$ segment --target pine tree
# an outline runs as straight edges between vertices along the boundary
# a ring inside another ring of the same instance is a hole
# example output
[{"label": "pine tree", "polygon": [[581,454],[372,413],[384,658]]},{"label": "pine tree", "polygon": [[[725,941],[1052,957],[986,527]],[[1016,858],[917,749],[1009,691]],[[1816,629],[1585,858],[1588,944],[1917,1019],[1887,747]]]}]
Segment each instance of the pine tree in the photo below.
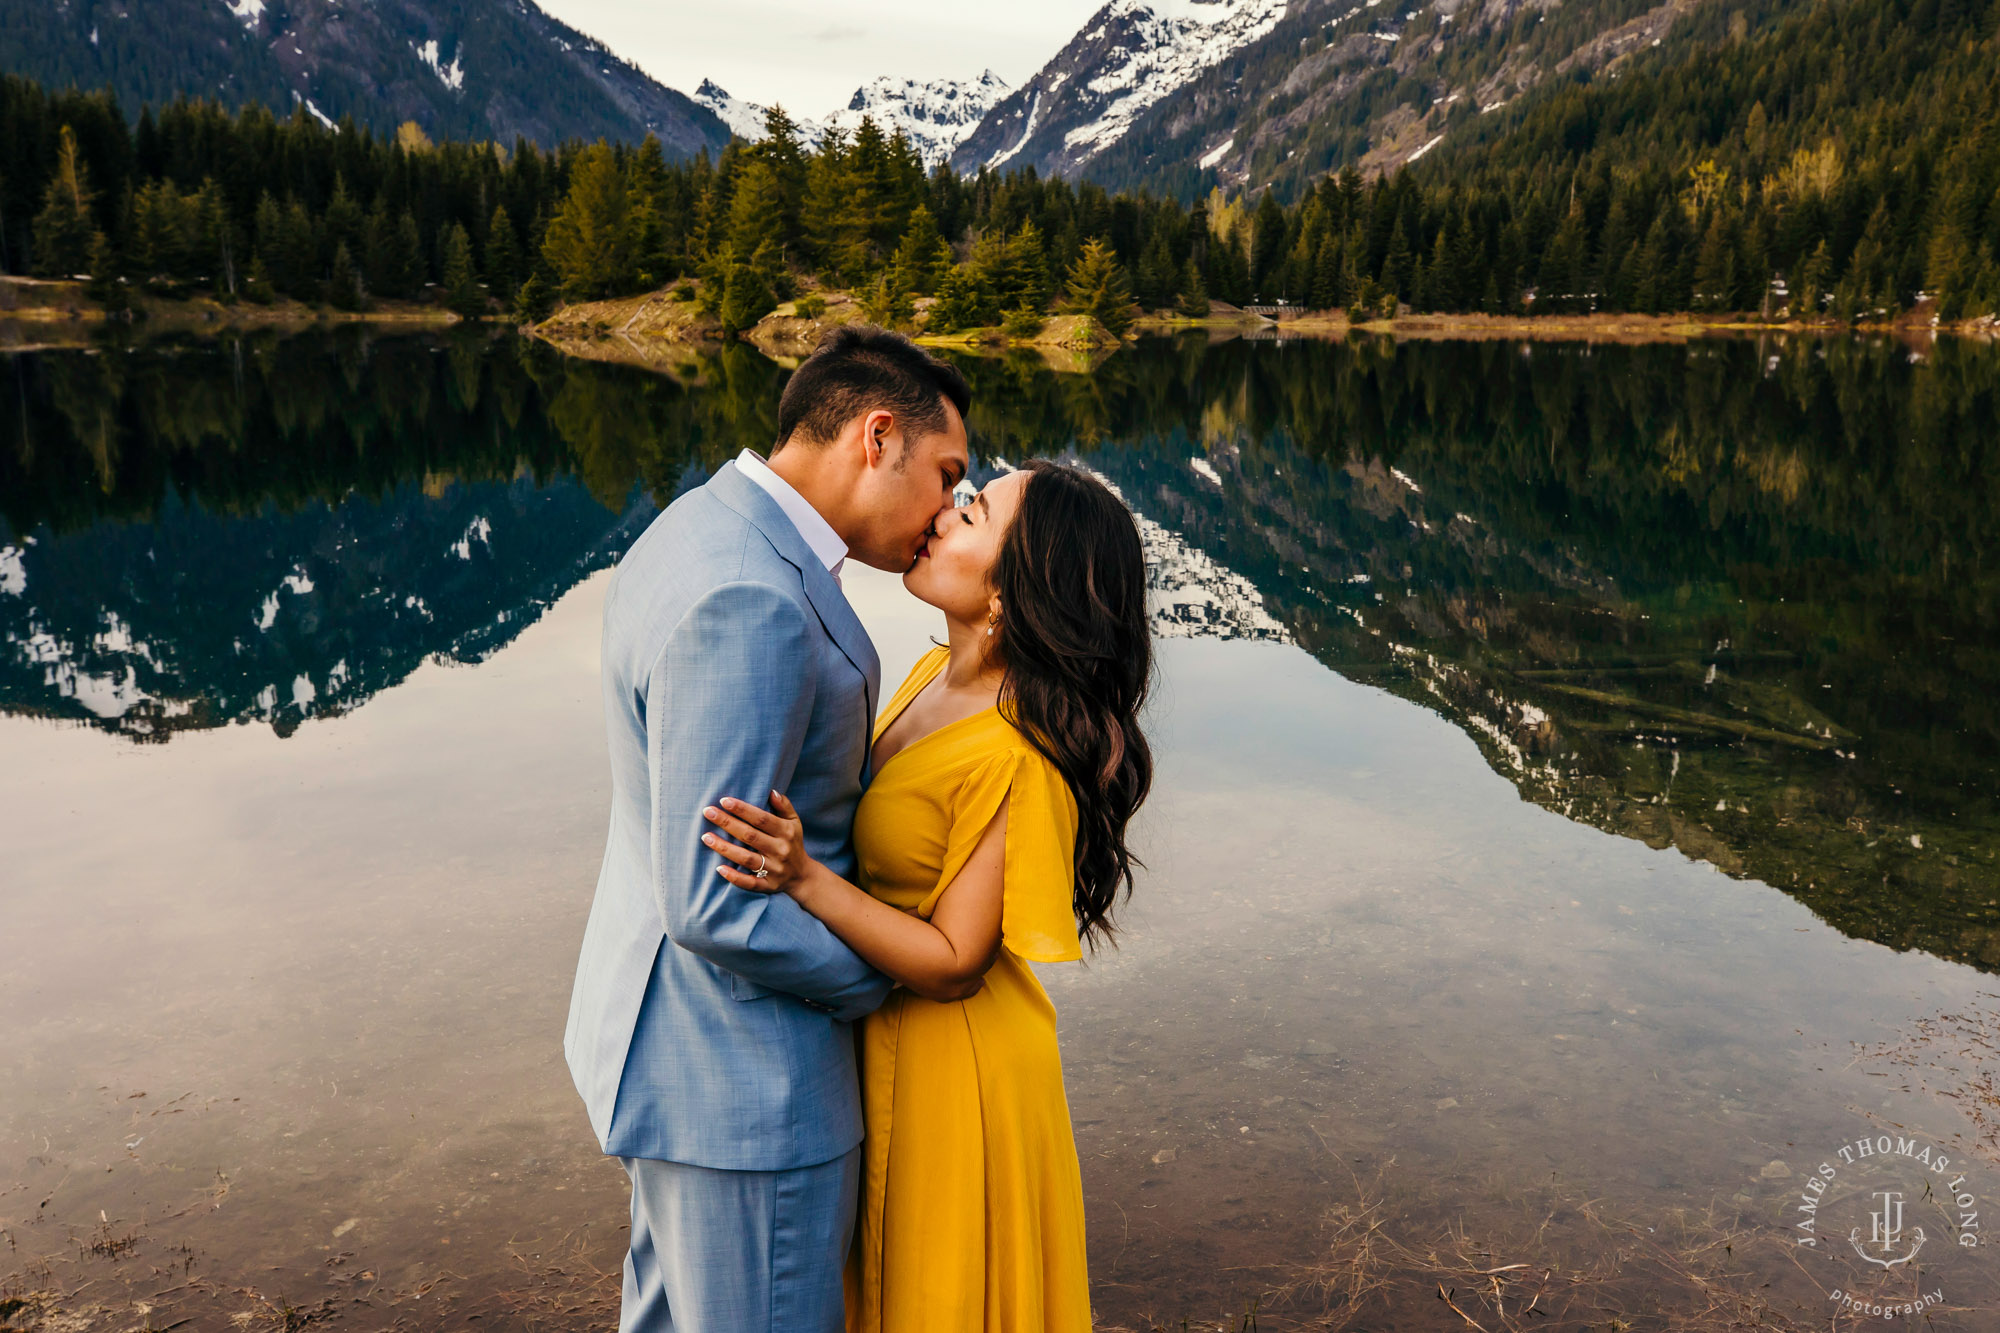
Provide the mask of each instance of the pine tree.
[{"label": "pine tree", "polygon": [[528,325],[539,323],[548,318],[555,305],[556,294],[538,273],[530,273],[516,291],[511,315],[517,324]]},{"label": "pine tree", "polygon": [[1323,310],[1337,309],[1342,303],[1342,247],[1337,235],[1329,235],[1320,245],[1315,253],[1309,301],[1313,308]]},{"label": "pine tree", "polygon": [[658,138],[650,132],[630,158],[626,186],[629,214],[630,247],[633,284],[641,290],[664,286],[679,274],[679,265],[674,250],[666,165]]},{"label": "pine tree", "polygon": [[344,244],[350,248],[350,255],[361,251],[365,244],[365,217],[359,205],[349,192],[344,176],[336,176],[335,191],[325,210],[323,231],[326,247],[335,249]]},{"label": "pine tree", "polygon": [[1101,239],[1091,239],[1068,272],[1064,308],[1068,313],[1089,316],[1115,337],[1122,337],[1132,324],[1131,298],[1125,275],[1110,247]]},{"label": "pine tree", "polygon": [[221,190],[213,179],[207,179],[195,200],[196,216],[202,260],[209,268],[215,293],[222,300],[234,302],[239,291],[238,258],[241,247],[236,228],[229,216],[228,207]]},{"label": "pine tree", "polygon": [[1791,293],[1793,317],[1810,321],[1819,319],[1823,314],[1821,298],[1826,291],[1832,268],[1830,253],[1826,241],[1821,239],[1801,269],[1798,280]]},{"label": "pine tree", "polygon": [[286,294],[308,301],[319,298],[321,269],[319,240],[314,220],[301,202],[294,197],[285,210],[280,237],[286,277]]},{"label": "pine tree", "polygon": [[1211,311],[1211,303],[1199,269],[1191,258],[1184,264],[1179,283],[1180,292],[1177,311],[1183,316],[1192,319],[1206,319]]},{"label": "pine tree", "polygon": [[1408,299],[1415,294],[1416,287],[1413,261],[1406,232],[1399,226],[1392,231],[1387,252],[1379,276],[1380,285],[1401,300]]},{"label": "pine tree", "polygon": [[1142,252],[1134,283],[1135,296],[1143,309],[1159,309],[1172,305],[1177,295],[1179,268],[1174,262],[1163,232],[1156,230]]},{"label": "pine tree", "polygon": [[1698,310],[1726,310],[1735,287],[1736,245],[1728,230],[1723,213],[1718,209],[1710,219],[1696,258],[1693,281],[1692,305]]},{"label": "pine tree", "polygon": [[867,265],[866,223],[849,204],[863,187],[854,170],[851,149],[844,133],[836,129],[826,132],[819,151],[808,165],[806,190],[801,209],[801,224],[809,262],[830,282],[838,284],[858,280]]},{"label": "pine tree", "polygon": [[864,314],[869,321],[886,328],[905,327],[914,317],[915,307],[908,275],[892,263],[861,294],[860,302]]},{"label": "pine tree", "polygon": [[626,187],[615,154],[602,139],[579,153],[572,167],[568,194],[550,223],[542,252],[557,275],[564,295],[573,300],[596,300],[628,290],[633,280]]},{"label": "pine tree", "polygon": [[518,235],[504,206],[496,206],[488,227],[485,249],[485,277],[493,295],[503,303],[512,301],[518,285],[522,256]]},{"label": "pine tree", "polygon": [[948,269],[939,282],[936,301],[929,314],[927,331],[938,333],[954,333],[984,326],[991,322],[985,316],[985,307],[992,297],[969,264],[958,264]]},{"label": "pine tree", "polygon": [[1002,276],[995,289],[997,299],[1002,306],[1041,309],[1047,304],[1048,260],[1040,229],[1031,221],[1025,221],[1005,243],[1002,250]]},{"label": "pine tree", "polygon": [[446,229],[441,246],[441,273],[447,306],[463,318],[474,319],[484,315],[487,303],[486,295],[480,286],[473,260],[470,238],[462,225],[455,222]]},{"label": "pine tree", "polygon": [[726,288],[717,313],[726,332],[734,333],[751,327],[778,304],[772,285],[778,260],[775,240],[765,240],[748,261],[734,264],[726,277]]},{"label": "pine tree", "polygon": [[781,106],[774,105],[766,111],[765,136],[755,147],[756,156],[769,167],[777,184],[778,210],[774,230],[786,252],[803,239],[803,207],[808,184],[809,170],[797,123]]},{"label": "pine tree", "polygon": [[1937,228],[1927,248],[1924,281],[1925,289],[1936,301],[1936,315],[1940,320],[1955,321],[1966,312],[1967,299],[1977,275],[1976,253],[1956,225],[1947,222]]},{"label": "pine tree", "polygon": [[353,261],[351,253],[346,243],[342,242],[336,245],[330,272],[323,291],[323,298],[327,304],[344,311],[355,311],[363,308],[365,302],[360,273]]},{"label": "pine tree", "polygon": [[1544,254],[1540,269],[1534,314],[1583,312],[1589,308],[1587,235],[1584,214],[1573,204],[1559,225]]},{"label": "pine tree", "polygon": [[1253,295],[1261,301],[1276,295],[1269,285],[1278,275],[1273,271],[1284,255],[1286,244],[1286,219],[1272,192],[1267,187],[1258,205],[1253,221],[1250,261],[1250,280]]},{"label": "pine tree", "polygon": [[919,205],[912,213],[909,225],[891,261],[891,266],[906,275],[910,290],[920,295],[932,295],[943,272],[952,263],[952,252],[938,228],[934,216],[927,206]]},{"label": "pine tree", "polygon": [[391,277],[395,284],[395,293],[406,299],[415,299],[422,291],[426,279],[418,224],[413,215],[405,209],[397,219],[392,235],[389,252]]},{"label": "pine tree", "polygon": [[37,272],[44,276],[67,277],[85,272],[102,252],[102,234],[92,220],[91,211],[95,198],[85,166],[79,160],[77,140],[69,124],[60,127],[56,170],[43,195],[42,207],[33,220],[32,233]]},{"label": "pine tree", "polygon": [[246,272],[242,286],[242,298],[256,304],[270,304],[276,297],[275,289],[267,270],[261,253],[253,253],[249,268]]}]

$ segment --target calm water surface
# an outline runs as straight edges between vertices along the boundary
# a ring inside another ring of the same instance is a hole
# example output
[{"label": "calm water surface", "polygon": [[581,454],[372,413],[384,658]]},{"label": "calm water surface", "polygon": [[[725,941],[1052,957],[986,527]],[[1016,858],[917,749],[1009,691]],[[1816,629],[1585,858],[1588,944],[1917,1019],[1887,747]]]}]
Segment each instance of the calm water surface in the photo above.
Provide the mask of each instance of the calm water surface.
[{"label": "calm water surface", "polygon": [[[1973,345],[1749,340],[1669,346],[1151,341],[1079,376],[1025,358],[970,360],[981,477],[1029,454],[1070,452],[1118,486],[1146,522],[1161,646],[1158,789],[1143,818],[1144,874],[1116,953],[1042,974],[1060,1010],[1102,1323],[1281,1328],[1637,1328],[1828,1327],[1835,1288],[1903,1299],[1941,1289],[1934,1327],[1991,1329],[2000,1290],[1976,1217],[2000,1187],[2000,350]],[[658,373],[564,359],[508,340],[353,335],[13,355],[0,363],[0,1163],[0,1292],[57,1292],[101,1328],[192,1326],[608,1327],[623,1244],[624,1175],[597,1155],[559,1053],[568,989],[600,850],[607,789],[596,690],[598,620],[609,567],[660,505],[772,430],[782,368],[742,348]],[[935,627],[888,575],[849,580],[893,681]],[[1901,1189],[1920,1257],[1891,1267],[1864,1256],[1876,1191]],[[1951,1158],[1944,1175],[1838,1155],[1883,1133]],[[1821,1200],[1820,1246],[1797,1246],[1803,1198]]]}]

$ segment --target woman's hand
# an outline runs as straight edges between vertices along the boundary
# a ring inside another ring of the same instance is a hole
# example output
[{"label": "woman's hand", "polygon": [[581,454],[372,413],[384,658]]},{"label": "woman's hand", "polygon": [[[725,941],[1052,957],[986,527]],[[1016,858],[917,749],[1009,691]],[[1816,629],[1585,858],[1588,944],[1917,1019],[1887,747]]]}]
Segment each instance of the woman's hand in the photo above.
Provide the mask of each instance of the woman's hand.
[{"label": "woman's hand", "polygon": [[703,843],[726,859],[717,872],[735,886],[755,892],[781,892],[795,889],[819,866],[806,851],[802,823],[789,799],[774,790],[771,794],[772,812],[732,798],[723,798],[719,807],[707,806],[702,813],[718,830],[703,833]]}]

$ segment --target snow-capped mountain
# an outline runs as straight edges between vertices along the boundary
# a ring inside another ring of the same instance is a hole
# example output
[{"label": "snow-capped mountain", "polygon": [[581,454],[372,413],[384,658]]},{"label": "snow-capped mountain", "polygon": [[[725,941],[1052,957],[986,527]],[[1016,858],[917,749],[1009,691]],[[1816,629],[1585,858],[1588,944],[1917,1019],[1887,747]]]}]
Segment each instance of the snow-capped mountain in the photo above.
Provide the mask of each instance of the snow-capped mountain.
[{"label": "snow-capped mountain", "polygon": [[[960,142],[977,128],[990,109],[1008,95],[1008,85],[990,70],[973,80],[936,79],[927,81],[881,76],[860,87],[846,105],[815,121],[792,112],[802,144],[816,149],[828,129],[838,129],[850,135],[868,118],[888,136],[900,129],[929,167],[948,160]],[[735,97],[710,80],[704,80],[692,99],[721,119],[735,135],[753,143],[763,138],[766,107]]]},{"label": "snow-capped mountain", "polygon": [[926,81],[882,76],[859,88],[847,105],[824,118],[823,125],[852,133],[864,118],[871,118],[886,134],[901,129],[923,159],[927,168],[950,159],[957,147],[1010,92],[1009,86],[989,69],[972,81],[938,79]]},{"label": "snow-capped mountain", "polygon": [[256,101],[281,112],[299,106],[329,125],[346,115],[385,134],[411,120],[435,138],[512,140],[518,135],[548,146],[574,138],[637,141],[651,131],[677,159],[726,144],[727,130],[711,113],[525,0],[376,0],[360,5],[331,0],[121,0],[0,0],[5,70],[55,86],[110,87],[129,111],[184,95],[217,98],[230,107]]},{"label": "snow-capped mountain", "polygon": [[1284,17],[1290,0],[1110,0],[1034,78],[1000,102],[958,147],[951,161],[960,172],[1033,166],[1040,172],[1074,176],[1102,151],[1119,141],[1140,116],[1236,52],[1269,34]]},{"label": "snow-capped mountain", "polygon": [[1187,198],[1217,186],[1236,194],[1273,185],[1290,194],[1351,163],[1367,174],[1392,170],[1436,151],[1451,153],[1469,119],[1492,114],[1548,81],[1587,72],[1601,78],[1643,53],[1676,41],[1696,0],[1668,0],[1645,8],[1621,0],[1124,0],[1113,0],[1098,11],[1051,62],[991,112],[951,159],[957,171],[1036,169],[1119,189],[1148,189]]},{"label": "snow-capped mountain", "polygon": [[[766,106],[736,97],[710,79],[704,79],[693,95],[692,100],[718,117],[733,136],[756,143],[765,137]],[[788,109],[799,129],[801,142],[808,147],[817,147],[821,137],[821,129],[817,123]]]}]

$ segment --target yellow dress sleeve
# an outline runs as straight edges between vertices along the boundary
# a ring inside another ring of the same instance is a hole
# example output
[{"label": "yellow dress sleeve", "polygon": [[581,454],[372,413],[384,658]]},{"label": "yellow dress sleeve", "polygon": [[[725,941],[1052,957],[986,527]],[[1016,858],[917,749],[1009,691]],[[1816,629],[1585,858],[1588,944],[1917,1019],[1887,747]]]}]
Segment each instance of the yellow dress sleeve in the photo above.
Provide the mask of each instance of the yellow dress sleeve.
[{"label": "yellow dress sleeve", "polygon": [[880,708],[871,733],[871,744],[876,741],[908,704],[936,675],[948,659],[949,649],[944,647],[934,647],[919,658],[896,691]]},{"label": "yellow dress sleeve", "polygon": [[937,884],[916,910],[926,919],[971,854],[1005,798],[1008,803],[1001,932],[1004,946],[1021,958],[1041,962],[1072,961],[1083,958],[1074,917],[1074,850],[1077,816],[1074,799],[1057,770],[1036,751],[1012,747],[977,766],[964,780],[954,798],[945,857]]}]

